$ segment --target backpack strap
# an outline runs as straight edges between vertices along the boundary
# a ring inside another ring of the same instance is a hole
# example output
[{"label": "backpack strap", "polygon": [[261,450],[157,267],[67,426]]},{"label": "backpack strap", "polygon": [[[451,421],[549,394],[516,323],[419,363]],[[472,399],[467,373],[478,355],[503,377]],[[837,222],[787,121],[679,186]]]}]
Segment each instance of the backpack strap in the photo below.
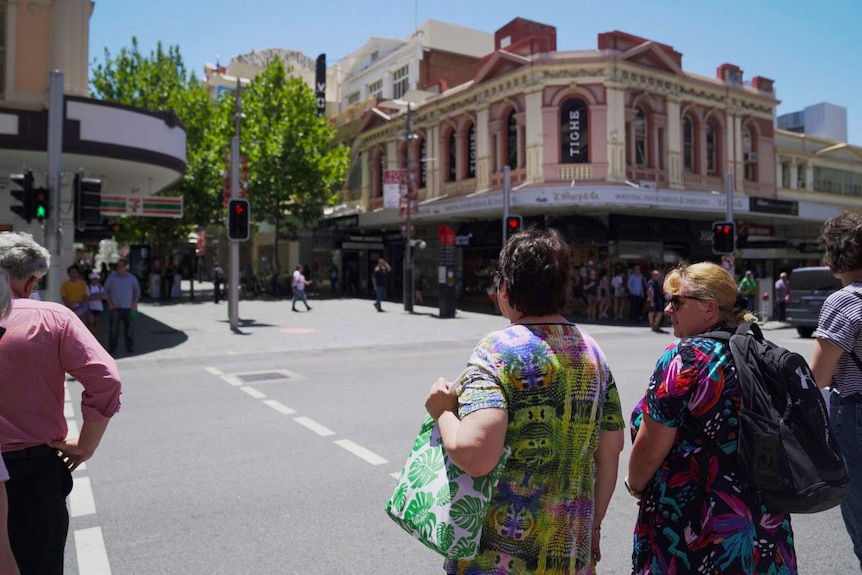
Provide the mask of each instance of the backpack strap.
[{"label": "backpack strap", "polygon": [[[855,352],[856,351],[851,350],[849,354],[851,358],[855,363],[860,372],[862,372],[862,361]],[[858,292],[844,289],[848,292],[852,294],[858,298],[862,300],[862,295]]]}]

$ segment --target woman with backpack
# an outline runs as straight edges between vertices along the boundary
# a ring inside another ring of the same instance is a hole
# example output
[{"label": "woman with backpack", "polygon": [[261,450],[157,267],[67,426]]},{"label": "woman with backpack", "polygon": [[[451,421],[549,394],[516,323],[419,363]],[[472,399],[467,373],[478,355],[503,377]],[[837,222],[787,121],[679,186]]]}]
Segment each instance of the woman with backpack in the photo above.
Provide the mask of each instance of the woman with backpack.
[{"label": "woman with backpack", "polygon": [[680,267],[667,274],[663,287],[670,299],[663,312],[669,316],[676,340],[660,356],[645,395],[632,412],[632,451],[625,486],[639,504],[633,553],[633,574],[705,573],[764,574],[773,572],[794,575],[797,571],[790,514],[772,513],[754,501],[742,483],[737,455],[741,393],[728,342],[701,335],[722,330],[731,333],[743,322],[755,321],[729,272],[714,263],[704,262]]}]

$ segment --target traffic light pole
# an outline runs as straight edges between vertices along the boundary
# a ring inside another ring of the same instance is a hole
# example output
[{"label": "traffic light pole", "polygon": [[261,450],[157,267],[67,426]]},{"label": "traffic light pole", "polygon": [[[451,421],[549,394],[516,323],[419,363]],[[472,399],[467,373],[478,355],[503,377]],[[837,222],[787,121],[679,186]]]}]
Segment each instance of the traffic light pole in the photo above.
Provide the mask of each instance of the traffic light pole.
[{"label": "traffic light pole", "polygon": [[[238,318],[239,276],[239,241],[229,240],[229,260],[228,287],[229,319],[230,329],[235,332],[239,331]],[[240,79],[237,78],[235,105],[235,134],[231,140],[231,199],[239,199],[240,132],[241,114],[241,88]]]},{"label": "traffic light pole", "polygon": [[404,311],[413,313],[413,265],[411,220],[413,184],[411,141],[412,131],[412,110],[408,101],[407,107],[405,132],[407,173],[406,194],[405,240],[403,286],[403,293]]},{"label": "traffic light pole", "polygon": [[[64,237],[61,233],[61,185],[63,129],[63,92],[64,76],[60,70],[51,70],[49,77],[48,141],[47,152],[47,186],[49,190],[48,216],[43,225],[45,246],[51,255],[46,293],[42,297],[47,301],[61,302],[60,289],[65,274],[64,267],[70,263],[63,258],[63,241]],[[73,226],[69,226],[69,232],[65,240],[71,253],[74,234]]]},{"label": "traffic light pole", "polygon": [[511,187],[510,180],[510,168],[507,164],[503,169],[503,209],[502,226],[503,230],[502,235],[502,245],[506,244],[508,237],[508,228],[507,224],[509,216],[510,200]]},{"label": "traffic light pole", "polygon": [[726,221],[733,223],[734,212],[733,203],[734,194],[733,187],[733,174],[728,172],[725,176],[726,211]]}]

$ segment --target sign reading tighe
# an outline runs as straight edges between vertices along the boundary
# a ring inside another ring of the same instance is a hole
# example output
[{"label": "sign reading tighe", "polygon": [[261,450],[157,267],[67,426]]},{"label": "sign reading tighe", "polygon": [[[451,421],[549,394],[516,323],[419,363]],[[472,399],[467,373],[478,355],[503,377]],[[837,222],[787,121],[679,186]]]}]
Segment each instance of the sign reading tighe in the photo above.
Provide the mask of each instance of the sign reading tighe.
[{"label": "sign reading tighe", "polygon": [[561,108],[561,163],[589,163],[588,128],[588,108],[586,102],[575,98],[566,101]]}]

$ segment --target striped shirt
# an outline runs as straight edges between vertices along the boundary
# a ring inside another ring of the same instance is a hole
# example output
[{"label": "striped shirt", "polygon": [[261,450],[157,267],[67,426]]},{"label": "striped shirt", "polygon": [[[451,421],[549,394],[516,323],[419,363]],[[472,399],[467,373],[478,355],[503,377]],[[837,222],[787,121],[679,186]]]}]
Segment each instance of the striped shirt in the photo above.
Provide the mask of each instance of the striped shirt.
[{"label": "striped shirt", "polygon": [[831,386],[843,396],[862,395],[862,373],[849,352],[853,352],[862,361],[862,299],[852,292],[862,294],[862,282],[854,282],[844,288],[830,295],[822,306],[814,337],[827,340],[845,351],[840,357],[833,375]]}]

